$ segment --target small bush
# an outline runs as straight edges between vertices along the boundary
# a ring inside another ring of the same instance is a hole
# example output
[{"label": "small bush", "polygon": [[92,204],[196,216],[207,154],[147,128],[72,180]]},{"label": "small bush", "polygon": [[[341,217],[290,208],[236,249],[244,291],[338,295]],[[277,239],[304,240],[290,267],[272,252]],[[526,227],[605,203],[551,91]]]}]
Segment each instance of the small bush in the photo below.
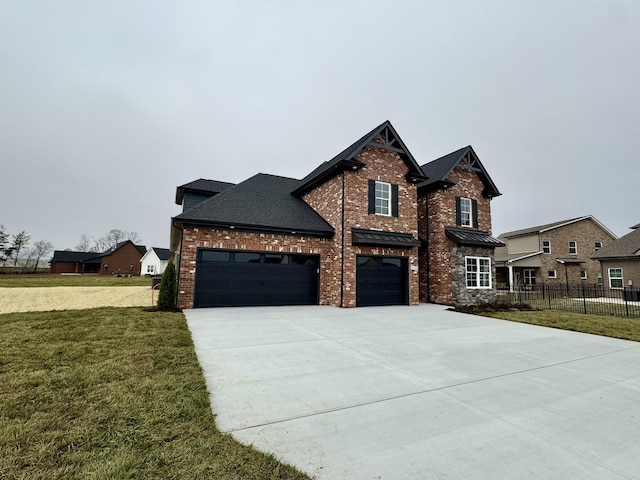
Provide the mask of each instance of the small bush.
[{"label": "small bush", "polygon": [[157,305],[158,309],[164,311],[172,311],[176,309],[177,299],[177,278],[175,266],[172,259],[168,263],[161,280]]}]

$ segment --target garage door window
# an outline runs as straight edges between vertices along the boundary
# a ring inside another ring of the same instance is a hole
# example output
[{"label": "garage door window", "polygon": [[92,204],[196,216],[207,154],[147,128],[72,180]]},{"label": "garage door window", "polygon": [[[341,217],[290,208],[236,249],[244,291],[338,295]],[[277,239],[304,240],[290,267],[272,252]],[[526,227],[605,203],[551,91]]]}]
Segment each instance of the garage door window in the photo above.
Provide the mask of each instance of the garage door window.
[{"label": "garage door window", "polygon": [[389,267],[400,268],[401,266],[401,260],[398,258],[383,258],[382,262],[382,266],[385,267]]},{"label": "garage door window", "polygon": [[265,263],[268,264],[288,264],[288,255],[276,254],[265,254]]},{"label": "garage door window", "polygon": [[236,252],[235,255],[235,263],[260,263],[260,253],[240,253]]},{"label": "garage door window", "polygon": [[206,250],[201,252],[201,261],[210,262],[230,262],[230,252],[218,251],[210,251]]}]

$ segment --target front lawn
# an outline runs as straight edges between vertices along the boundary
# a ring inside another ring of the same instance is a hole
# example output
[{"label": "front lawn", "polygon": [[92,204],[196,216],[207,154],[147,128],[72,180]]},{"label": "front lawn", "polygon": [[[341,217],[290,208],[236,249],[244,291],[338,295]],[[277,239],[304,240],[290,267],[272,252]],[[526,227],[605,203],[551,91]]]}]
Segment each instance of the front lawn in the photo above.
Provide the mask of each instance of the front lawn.
[{"label": "front lawn", "polygon": [[640,318],[635,318],[586,314],[574,313],[556,310],[545,310],[541,311],[500,311],[485,313],[483,315],[506,320],[532,324],[611,337],[635,341],[640,341]]},{"label": "front lawn", "polygon": [[196,357],[184,316],[180,313],[145,312],[140,308],[103,308],[89,310],[9,314],[0,315],[0,479],[67,479],[82,478],[105,479],[141,478],[150,479],[186,478],[205,479],[301,479],[309,478],[269,456],[235,442],[230,436],[219,432],[215,425],[203,376]]}]

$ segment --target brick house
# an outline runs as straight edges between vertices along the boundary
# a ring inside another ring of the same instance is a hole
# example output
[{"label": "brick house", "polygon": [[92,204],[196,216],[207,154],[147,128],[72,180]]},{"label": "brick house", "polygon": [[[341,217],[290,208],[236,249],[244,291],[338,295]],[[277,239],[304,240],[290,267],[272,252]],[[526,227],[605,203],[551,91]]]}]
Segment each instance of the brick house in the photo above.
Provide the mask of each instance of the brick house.
[{"label": "brick house", "polygon": [[136,245],[129,240],[119,243],[103,253],[89,252],[55,251],[51,263],[51,273],[60,274],[64,273],[87,274],[114,275],[140,275],[141,266],[140,261],[146,251],[145,247]]},{"label": "brick house", "polygon": [[172,219],[171,248],[176,254],[179,279],[178,306],[182,308],[214,306],[316,304],[350,307],[373,305],[414,305],[422,301],[450,304],[491,300],[495,295],[494,249],[503,244],[491,236],[490,199],[500,194],[471,147],[466,147],[422,166],[413,157],[389,121],[375,128],[330,160],[322,164],[301,180],[260,173],[238,184],[202,179],[177,187],[176,203],[183,206],[183,212]]},{"label": "brick house", "polygon": [[632,288],[637,290],[640,286],[640,224],[630,227],[632,231],[598,250],[592,258],[600,263],[600,267],[604,285],[612,289]]},{"label": "brick house", "polygon": [[536,284],[575,284],[583,282],[600,283],[602,279],[598,262],[592,258],[598,250],[612,243],[617,237],[594,217],[589,215],[522,229],[501,234],[498,238],[506,243],[506,246],[497,248],[495,252],[498,284],[505,288],[526,288]]}]

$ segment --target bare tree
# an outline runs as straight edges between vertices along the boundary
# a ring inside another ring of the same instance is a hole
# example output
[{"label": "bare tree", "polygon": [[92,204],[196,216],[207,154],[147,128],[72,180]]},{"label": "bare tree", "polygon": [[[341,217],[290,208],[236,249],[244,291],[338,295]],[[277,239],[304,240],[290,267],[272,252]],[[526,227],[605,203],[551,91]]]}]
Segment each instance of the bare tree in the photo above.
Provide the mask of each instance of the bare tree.
[{"label": "bare tree", "polygon": [[139,235],[135,232],[131,231],[125,231],[117,229],[113,229],[104,235],[98,238],[93,238],[95,249],[100,252],[104,252],[127,240],[131,240],[134,244],[140,241]]},{"label": "bare tree", "polygon": [[33,247],[32,252],[35,258],[35,264],[33,269],[33,273],[36,273],[40,259],[49,253],[53,250],[53,246],[50,242],[43,240],[35,242]]},{"label": "bare tree", "polygon": [[20,253],[22,251],[28,246],[30,240],[30,236],[23,230],[17,234],[13,235],[13,241],[11,246],[12,252],[12,256],[14,260],[14,267],[18,266],[17,265]]},{"label": "bare tree", "polygon": [[10,256],[12,251],[11,252],[11,247],[9,241],[9,234],[5,230],[4,225],[0,225],[0,261],[4,267],[7,260]]},{"label": "bare tree", "polygon": [[75,249],[77,251],[86,252],[90,252],[95,251],[95,247],[92,247],[91,241],[87,235],[86,234],[82,234],[80,241],[76,246]]}]

